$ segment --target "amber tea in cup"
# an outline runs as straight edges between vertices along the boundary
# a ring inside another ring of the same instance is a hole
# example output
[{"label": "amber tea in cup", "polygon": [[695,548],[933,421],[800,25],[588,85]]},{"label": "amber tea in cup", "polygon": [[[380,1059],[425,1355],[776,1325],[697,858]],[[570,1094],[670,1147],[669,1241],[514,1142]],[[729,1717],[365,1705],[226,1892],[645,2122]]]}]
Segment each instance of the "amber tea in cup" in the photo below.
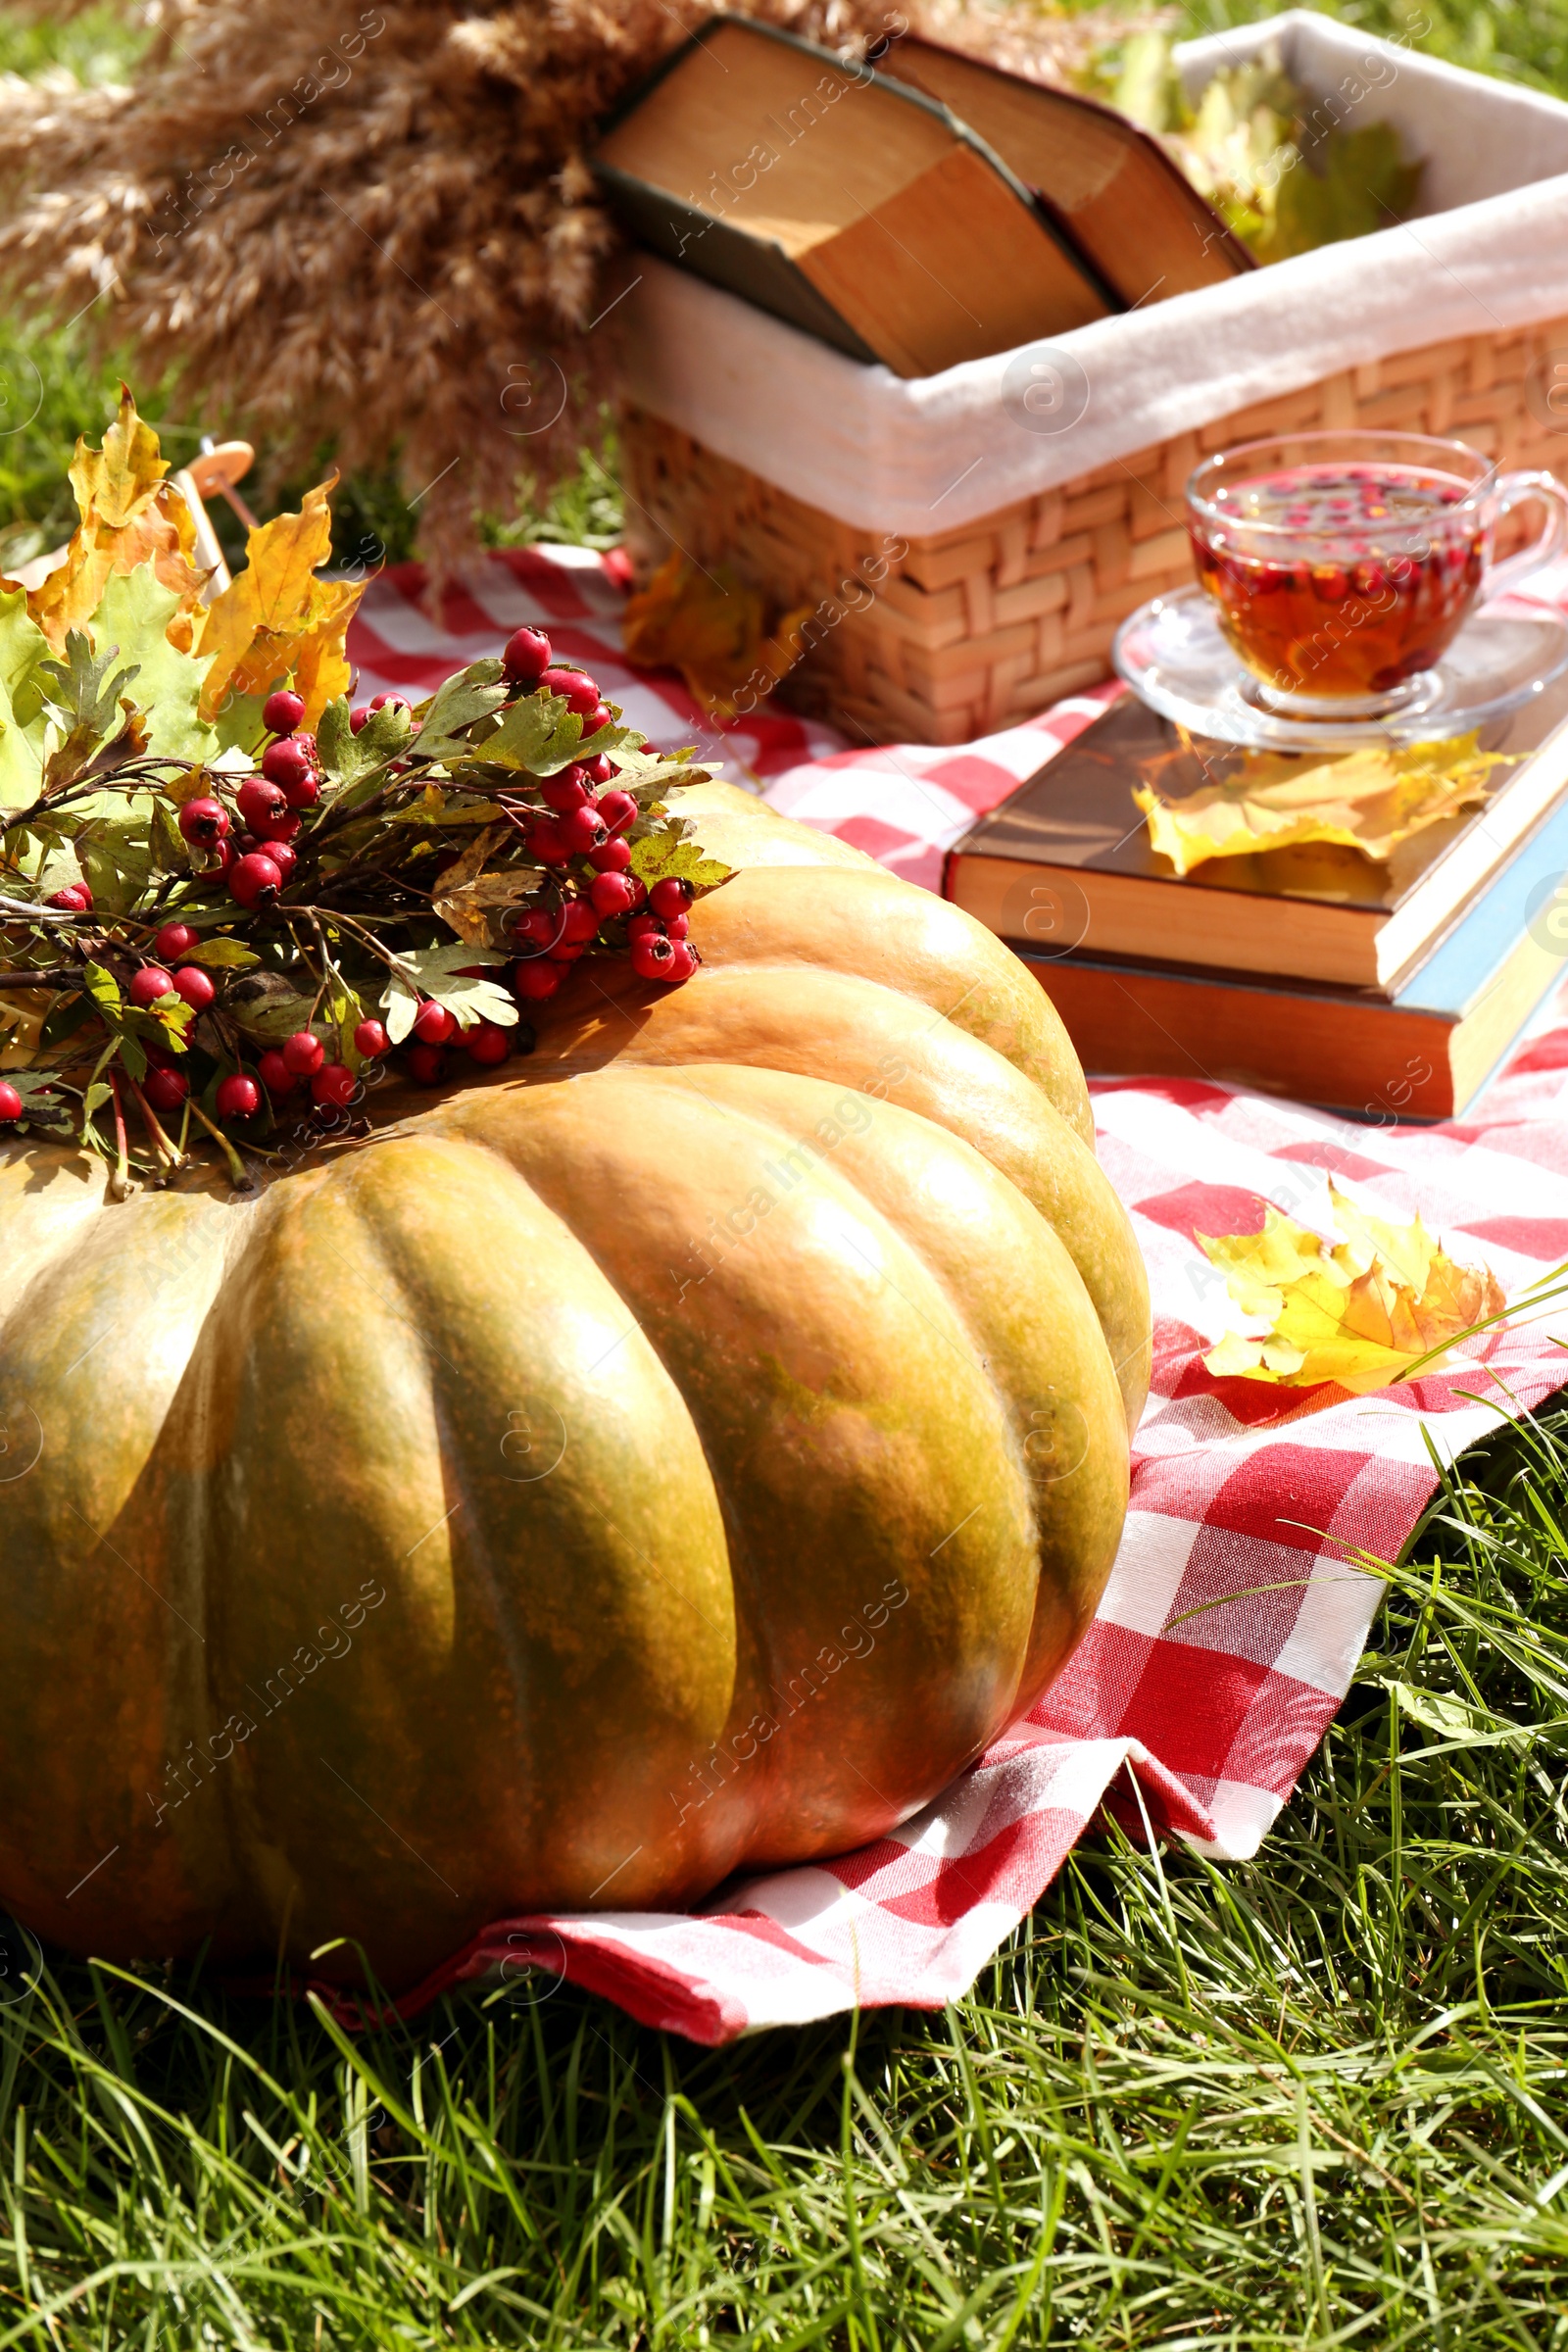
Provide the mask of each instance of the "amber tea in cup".
[{"label": "amber tea in cup", "polygon": [[[1432,683],[1430,675],[1479,598],[1496,593],[1560,551],[1568,524],[1568,495],[1548,472],[1499,474],[1491,462],[1462,443],[1418,436],[1347,433],[1306,433],[1239,447],[1200,466],[1188,485],[1189,529],[1200,584],[1212,599],[1227,638],[1255,680],[1255,698],[1276,710],[1328,717],[1373,717],[1415,707]],[[1491,561],[1496,523],[1516,506],[1534,498],[1547,507],[1545,526],[1535,543],[1500,566]]]}]

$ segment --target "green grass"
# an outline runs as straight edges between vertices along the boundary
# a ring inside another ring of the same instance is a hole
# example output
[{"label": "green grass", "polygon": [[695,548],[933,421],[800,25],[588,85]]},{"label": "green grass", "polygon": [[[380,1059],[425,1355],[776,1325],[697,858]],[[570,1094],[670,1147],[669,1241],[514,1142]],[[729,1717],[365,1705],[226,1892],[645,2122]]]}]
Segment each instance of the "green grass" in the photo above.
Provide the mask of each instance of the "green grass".
[{"label": "green grass", "polygon": [[1540,2352],[1568,2343],[1568,1544],[1555,1513],[1568,1484],[1568,1411],[1495,1443],[1479,1481],[1454,1482],[1397,1574],[1348,1705],[1258,1859],[1223,1868],[1115,1831],[1082,1848],[969,1998],[937,2017],[883,2011],[704,2055],[566,1987],[521,1987],[354,2043],[304,2009],[228,2000],[199,1979],[64,1965],[0,2015],[1,2344],[94,2346],[830,2346],[841,2352],[1021,2346],[1453,2347]]},{"label": "green grass", "polygon": [[[61,1962],[0,2016],[0,2349],[438,2346],[685,2347],[740,2341],[791,2352],[1007,2352],[1007,2347],[1419,2347],[1421,2352],[1568,2352],[1568,1412],[1555,1412],[1475,1457],[1396,1574],[1349,1701],[1257,1860],[1224,1868],[1113,1832],[1085,1845],[969,1998],[939,2017],[883,2011],[704,2055],[565,1987],[525,1985],[351,2044],[307,2009],[228,1999],[199,1971],[122,1973]],[[70,517],[53,505],[74,433],[102,427],[115,388],[73,339],[0,329],[0,522],[53,535]],[[1568,88],[1568,6],[1424,4],[1439,52]],[[498,539],[613,533],[613,456],[591,455],[567,491],[492,527]],[[98,14],[23,29],[0,10],[0,68],[34,71],[62,54],[99,75],[126,70]],[[342,503],[344,552],[409,552],[407,509],[385,480],[359,479]],[[1264,11],[1216,1],[1186,11],[1194,29]],[[1349,6],[1370,30],[1401,29],[1397,8]],[[164,417],[172,455],[185,455],[200,420]],[[30,359],[42,382],[35,416],[14,409]]]}]

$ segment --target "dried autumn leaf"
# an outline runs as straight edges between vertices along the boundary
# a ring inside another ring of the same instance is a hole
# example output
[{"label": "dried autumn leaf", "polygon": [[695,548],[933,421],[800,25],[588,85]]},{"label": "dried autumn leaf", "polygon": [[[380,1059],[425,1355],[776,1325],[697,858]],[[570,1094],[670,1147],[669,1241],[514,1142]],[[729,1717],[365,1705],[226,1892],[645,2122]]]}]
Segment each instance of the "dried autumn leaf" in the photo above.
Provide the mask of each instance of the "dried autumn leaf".
[{"label": "dried autumn leaf", "polygon": [[197,651],[212,662],[203,694],[203,716],[214,719],[230,692],[255,697],[292,674],[307,705],[302,726],[314,727],[327,704],[346,689],[351,673],[342,648],[346,630],[363,593],[363,583],[319,581],[314,574],[330,552],[330,494],[336,473],[305,495],[299,514],[283,514],[247,534],[247,564],[206,611]]},{"label": "dried autumn leaf", "polygon": [[150,564],[159,583],[176,598],[168,626],[171,644],[189,652],[201,594],[209,575],[194,564],[195,523],[183,497],[167,479],[156,433],[139,416],[129,389],[122,385],[117,417],[105,432],[103,450],[95,451],[79,438],[70,474],[81,520],[63,561],[27,598],[27,612],[57,653],[63,651],[68,633],[90,622],[111,581]]},{"label": "dried autumn leaf", "polygon": [[1203,1360],[1210,1373],[1299,1387],[1331,1383],[1358,1395],[1398,1382],[1420,1358],[1430,1370],[1443,1360],[1432,1352],[1503,1309],[1504,1296],[1490,1268],[1463,1266],[1447,1256],[1417,1218],[1407,1226],[1395,1226],[1364,1211],[1330,1182],[1331,1204],[1343,1241],[1333,1246],[1269,1206],[1261,1233],[1221,1237],[1195,1236],[1208,1258],[1224,1272],[1231,1297],[1248,1320],[1265,1327],[1252,1335],[1229,1331]]},{"label": "dried autumn leaf", "polygon": [[1505,755],[1480,751],[1477,733],[1444,743],[1366,747],[1329,760],[1305,761],[1300,755],[1250,753],[1238,772],[1175,801],[1163,801],[1151,786],[1135,787],[1133,800],[1146,816],[1152,848],[1171,861],[1180,877],[1209,858],[1249,855],[1312,843],[1339,844],[1380,860],[1411,835],[1485,800],[1494,769],[1514,762]]},{"label": "dried autumn leaf", "polygon": [[754,702],[767,693],[796,658],[789,641],[812,609],[808,606],[786,614],[770,636],[762,598],[720,564],[716,574],[705,571],[677,551],[661,565],[646,588],[629,598],[622,620],[622,644],[627,660],[637,667],[672,667],[679,670],[693,695],[712,715],[734,716],[736,696],[750,684]]}]

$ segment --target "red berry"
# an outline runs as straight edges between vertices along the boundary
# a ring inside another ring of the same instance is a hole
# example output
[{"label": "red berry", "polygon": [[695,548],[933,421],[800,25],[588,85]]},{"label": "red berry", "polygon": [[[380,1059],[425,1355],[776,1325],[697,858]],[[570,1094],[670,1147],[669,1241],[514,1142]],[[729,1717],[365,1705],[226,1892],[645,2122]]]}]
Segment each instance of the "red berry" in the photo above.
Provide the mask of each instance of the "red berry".
[{"label": "red berry", "polygon": [[367,1018],[357,1026],[354,1036],[355,1049],[366,1058],[374,1058],[385,1054],[389,1050],[390,1041],[383,1023],[376,1018]]},{"label": "red berry", "polygon": [[262,760],[262,776],[281,790],[290,808],[310,806],[318,798],[319,786],[314,738],[289,735],[269,746]]},{"label": "red berry", "polygon": [[132,975],[127,992],[131,1004],[144,1009],[163,998],[175,992],[174,979],[168,970],[154,963],[142,967]]},{"label": "red berry", "polygon": [[591,738],[604,728],[614,724],[614,712],[601,701],[584,715],[582,720],[581,737],[585,740]]},{"label": "red berry", "polygon": [[195,964],[185,964],[173,974],[174,991],[196,1011],[200,1012],[213,1003],[216,993],[215,983],[205,969]]},{"label": "red berry", "polygon": [[684,913],[662,917],[667,936],[677,941],[683,940],[687,937],[689,926],[689,916]]},{"label": "red berry", "polygon": [[697,968],[698,960],[695,951],[684,941],[675,940],[671,942],[673,959],[672,968],[664,975],[671,984],[689,979]]},{"label": "red berry", "polygon": [[254,1115],[260,1106],[261,1095],[256,1082],[247,1075],[233,1074],[221,1080],[217,1090],[216,1106],[220,1119],[246,1118]]},{"label": "red berry", "polygon": [[413,1023],[413,1033],[422,1043],[434,1046],[444,1045],[450,1040],[458,1026],[456,1018],[449,1009],[432,1000],[427,1000],[421,1004]]},{"label": "red berry", "polygon": [[628,940],[633,943],[640,938],[650,936],[667,936],[661,920],[650,911],[644,910],[631,915],[626,926]]},{"label": "red berry", "polygon": [[227,880],[230,893],[239,904],[245,906],[266,906],[275,900],[283,882],[281,864],[269,856],[256,851],[239,858],[228,870]]},{"label": "red berry", "polygon": [[553,820],[537,820],[529,829],[526,838],[526,847],[528,855],[546,866],[562,866],[568,862],[572,853],[562,832],[561,826]]},{"label": "red berry", "polygon": [[0,1081],[0,1123],[13,1123],[22,1117],[24,1108],[23,1100],[17,1089],[8,1082]]},{"label": "red berry", "polygon": [[362,704],[352,709],[350,716],[351,731],[357,734],[366,726],[371,714],[371,710],[369,704]]},{"label": "red berry", "polygon": [[158,959],[172,963],[186,956],[200,944],[200,934],[189,925],[179,921],[170,921],[158,931],[154,944],[154,954]]},{"label": "red berry", "polygon": [[464,1033],[464,1042],[472,1060],[482,1066],[500,1065],[509,1055],[511,1042],[506,1027],[482,1019],[473,1029]]},{"label": "red berry", "polygon": [[550,808],[560,814],[564,814],[584,805],[589,797],[585,771],[579,766],[573,765],[543,781],[540,786],[540,795]]},{"label": "red berry", "polygon": [[675,952],[674,945],[661,932],[647,932],[632,941],[630,956],[633,969],[640,977],[655,980],[664,980],[671,977]]},{"label": "red berry", "polygon": [[677,876],[665,876],[652,885],[649,894],[649,905],[654,911],[662,916],[672,916],[685,912],[692,903],[695,895],[690,884]]},{"label": "red berry", "polygon": [[327,1063],[317,1071],[312,1079],[312,1099],[318,1104],[347,1105],[357,1090],[358,1082],[354,1074],[346,1065],[339,1063]]},{"label": "red berry", "polygon": [[282,787],[263,775],[247,778],[239,789],[235,800],[239,814],[245,824],[258,833],[272,823],[288,815],[288,804]]},{"label": "red berry", "polygon": [[91,894],[84,882],[66,886],[49,896],[46,903],[49,906],[62,910],[75,912],[88,910],[92,904]]},{"label": "red berry", "polygon": [[551,665],[552,655],[551,641],[543,632],[525,626],[517,629],[508,641],[503,651],[504,675],[510,683],[533,688]]},{"label": "red berry", "polygon": [[596,937],[600,919],[590,901],[580,898],[566,900],[562,911],[562,938],[568,942],[585,942]]},{"label": "red berry", "polygon": [[631,862],[631,849],[622,837],[612,837],[589,852],[589,862],[600,873],[627,871]]},{"label": "red berry", "polygon": [[587,942],[562,942],[551,950],[549,958],[551,962],[564,966],[573,962],[587,953]]},{"label": "red berry", "polygon": [[256,846],[270,848],[275,843],[292,841],[301,829],[302,817],[286,805],[276,815],[256,819],[255,836]]},{"label": "red berry", "polygon": [[215,847],[230,829],[228,811],[215,799],[208,797],[187,801],[181,808],[178,819],[179,830],[186,840],[198,846]]},{"label": "red berry", "polygon": [[283,1064],[293,1077],[312,1077],[322,1067],[325,1058],[323,1047],[311,1031],[303,1030],[295,1033],[285,1040],[281,1050]]},{"label": "red berry", "polygon": [[288,736],[298,726],[306,708],[304,701],[297,693],[285,688],[276,690],[270,695],[265,703],[262,715],[264,725],[270,733],[279,737]]},{"label": "red berry", "polygon": [[589,889],[589,900],[600,919],[607,920],[634,912],[642,904],[646,896],[645,886],[636,878],[628,874],[610,872],[598,874]]},{"label": "red berry", "polygon": [[445,1055],[439,1048],[428,1044],[418,1044],[408,1053],[408,1066],[411,1074],[417,1083],[432,1086],[440,1083],[445,1074]]},{"label": "red berry", "polygon": [[372,697],[368,707],[371,713],[387,708],[400,710],[412,717],[412,707],[405,696],[396,692],[385,692]]},{"label": "red berry", "polygon": [[616,771],[607,755],[595,754],[592,759],[583,764],[583,771],[592,785],[599,789],[609,784]]},{"label": "red berry", "polygon": [[290,1069],[281,1053],[273,1048],[263,1053],[258,1066],[260,1078],[270,1095],[280,1098],[292,1092],[296,1083],[295,1073]]},{"label": "red berry", "polygon": [[619,790],[603,792],[597,803],[599,813],[608,831],[612,835],[624,829],[638,813],[637,802],[630,794]]},{"label": "red berry", "polygon": [[287,841],[269,839],[264,846],[265,854],[278,869],[282,882],[286,886],[294,871],[297,863],[296,853]]},{"label": "red berry", "polygon": [[211,862],[201,869],[204,875],[217,876],[226,874],[233,860],[235,854],[233,844],[225,839],[214,845]]},{"label": "red berry", "polygon": [[573,809],[560,820],[558,830],[573,856],[583,855],[603,845],[608,836],[597,808],[585,802],[583,806]]},{"label": "red berry", "polygon": [[580,670],[564,667],[550,667],[543,672],[539,680],[540,688],[549,693],[564,698],[569,710],[583,716],[600,707],[600,690],[597,683]]},{"label": "red berry", "polygon": [[142,1083],[142,1091],[148,1103],[156,1112],[173,1112],[181,1107],[189,1092],[189,1082],[181,1071],[172,1067],[157,1066],[149,1068]]},{"label": "red berry", "polygon": [[559,908],[535,907],[516,917],[513,926],[514,938],[544,954],[564,936],[563,911]]},{"label": "red berry", "polygon": [[561,984],[561,971],[546,960],[519,961],[514,969],[514,987],[518,997],[532,1001],[541,1001],[555,995]]}]

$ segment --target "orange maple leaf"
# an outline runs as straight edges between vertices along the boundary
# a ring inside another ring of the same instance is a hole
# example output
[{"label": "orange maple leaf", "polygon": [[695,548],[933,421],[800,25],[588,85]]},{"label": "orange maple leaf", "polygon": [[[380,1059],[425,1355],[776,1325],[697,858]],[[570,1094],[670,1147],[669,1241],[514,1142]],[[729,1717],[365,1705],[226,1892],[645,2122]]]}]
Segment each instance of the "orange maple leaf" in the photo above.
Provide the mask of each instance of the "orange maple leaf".
[{"label": "orange maple leaf", "polygon": [[247,564],[206,611],[196,650],[213,659],[202,695],[202,716],[213,720],[230,692],[254,697],[291,675],[307,706],[302,727],[315,727],[327,703],[347,688],[352,674],[343,649],[346,630],[363,594],[363,583],[321,581],[314,575],[330,551],[330,496],[336,473],[306,494],[299,513],[281,514],[247,534]]},{"label": "orange maple leaf", "polygon": [[1207,1256],[1224,1272],[1231,1297],[1256,1331],[1227,1332],[1203,1361],[1213,1374],[1302,1387],[1328,1383],[1362,1394],[1408,1378],[1413,1365],[1437,1369],[1449,1343],[1502,1311],[1505,1298],[1490,1268],[1462,1265],[1446,1254],[1417,1218],[1407,1226],[1394,1226],[1362,1210],[1330,1182],[1332,1212],[1345,1240],[1335,1246],[1268,1206],[1261,1233],[1221,1237],[1195,1236]]}]

